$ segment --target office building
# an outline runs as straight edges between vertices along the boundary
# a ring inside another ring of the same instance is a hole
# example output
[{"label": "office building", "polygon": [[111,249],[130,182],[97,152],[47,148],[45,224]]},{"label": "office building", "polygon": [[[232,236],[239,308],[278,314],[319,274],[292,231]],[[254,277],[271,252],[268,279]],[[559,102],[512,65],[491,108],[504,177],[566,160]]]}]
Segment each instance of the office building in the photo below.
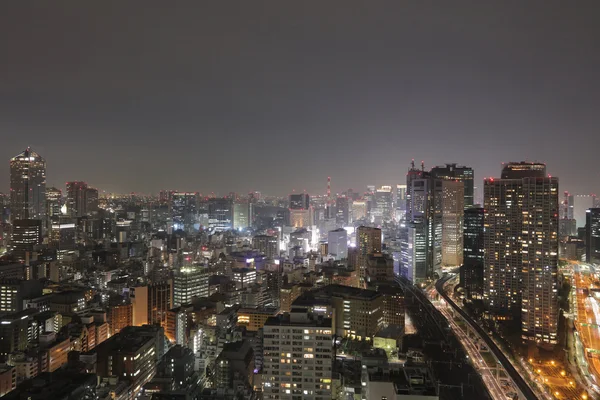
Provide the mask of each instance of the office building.
[{"label": "office building", "polygon": [[46,164],[44,159],[29,147],[21,153],[10,160],[10,199],[11,221],[33,219],[45,220],[46,212]]},{"label": "office building", "polygon": [[98,211],[99,206],[99,202],[98,189],[90,187],[87,187],[85,195],[85,199],[86,215],[90,216],[91,215],[95,215]]},{"label": "office building", "polygon": [[43,285],[41,281],[37,280],[2,279],[4,280],[0,280],[0,314],[23,311],[24,307],[24,300],[40,297],[42,294]]},{"label": "office building", "polygon": [[249,213],[250,205],[246,202],[238,202],[233,203],[233,228],[237,230],[242,230],[248,228],[250,225]]},{"label": "office building", "polygon": [[229,230],[233,228],[233,200],[230,198],[213,198],[208,200],[208,208],[209,228],[217,232]]},{"label": "office building", "polygon": [[350,215],[351,209],[351,200],[347,197],[343,196],[336,199],[336,223],[340,226],[347,226],[352,222],[351,213]]},{"label": "office building", "polygon": [[333,361],[332,322],[330,318],[318,318],[306,312],[298,311],[269,318],[263,329],[264,354],[263,377],[263,399],[271,399],[290,400],[300,398],[307,400],[328,400],[332,398],[332,365]]},{"label": "office building", "polygon": [[357,260],[359,271],[359,276],[363,283],[366,276],[367,261],[370,255],[381,253],[382,249],[382,234],[381,229],[363,226],[360,226],[357,230],[356,236],[358,252],[358,256]]},{"label": "office building", "polygon": [[254,385],[254,374],[255,362],[254,351],[248,340],[236,341],[238,342],[225,343],[221,352],[218,356],[215,363],[215,386],[219,388],[229,388],[233,389],[246,388],[251,389]]},{"label": "office building", "polygon": [[428,244],[427,225],[422,221],[406,222],[405,226],[400,231],[400,242],[401,246],[400,263],[400,274],[415,284],[420,284],[430,279],[430,276],[427,262],[428,258]]},{"label": "office building", "polygon": [[77,221],[75,218],[65,217],[60,217],[52,222],[49,238],[50,244],[60,252],[69,251],[76,249],[77,235]]},{"label": "office building", "polygon": [[86,202],[88,186],[86,182],[76,181],[71,182],[67,182],[66,187],[66,192],[67,198],[66,202],[68,215],[72,217],[82,217],[87,215],[87,200]]},{"label": "office building", "polygon": [[483,300],[483,284],[484,262],[484,208],[475,206],[465,210],[464,216],[463,245],[463,264],[460,269],[460,285],[464,290],[466,299]]},{"label": "office building", "polygon": [[194,231],[194,225],[196,222],[198,210],[198,194],[191,192],[172,192],[170,195],[170,211],[173,231],[182,230],[189,233]]},{"label": "office building", "polygon": [[20,260],[25,260],[27,253],[32,254],[35,246],[42,242],[42,221],[38,219],[15,219],[13,222],[13,229],[10,244],[10,249],[15,257]]},{"label": "office building", "polygon": [[130,288],[130,295],[133,311],[133,326],[139,326],[150,324],[159,324],[162,326],[166,323],[167,311],[173,308],[173,285],[171,279],[165,282],[155,283],[144,286],[139,286]]},{"label": "office building", "polygon": [[339,260],[346,259],[348,255],[348,245],[347,247],[348,238],[346,230],[342,228],[338,228],[338,229],[328,232],[328,253],[335,258],[333,259]]},{"label": "office building", "polygon": [[133,306],[130,302],[125,304],[119,304],[111,305],[108,310],[108,319],[110,331],[111,336],[117,334],[123,329],[128,326],[133,326]]},{"label": "office building", "polygon": [[380,224],[391,221],[393,218],[393,195],[391,186],[382,186],[375,191],[374,198],[374,206],[371,210],[371,217],[372,221],[376,224]]},{"label": "office building", "polygon": [[600,264],[600,208],[589,208],[586,213],[586,238],[585,242],[586,248],[586,262],[593,264]]},{"label": "office building", "polygon": [[141,389],[155,374],[158,360],[162,357],[164,338],[163,328],[153,326],[146,326],[140,327],[132,326],[125,328],[118,333],[96,347],[95,352],[97,357],[96,370],[98,377],[105,378],[116,376],[127,383],[133,395],[137,395]]},{"label": "office building", "polygon": [[585,227],[586,221],[586,212],[588,209],[596,207],[596,195],[571,195],[571,199],[573,214],[573,219],[575,219],[577,228],[581,228]]},{"label": "office building", "polygon": [[253,248],[263,254],[269,259],[274,259],[279,256],[279,249],[278,238],[274,236],[266,235],[258,235],[253,237]]},{"label": "office building", "polygon": [[[420,246],[421,238],[425,238],[425,242],[422,247],[410,249],[414,256],[405,258],[409,265],[401,267],[404,271],[414,271],[414,281],[432,279],[441,274],[442,256],[443,201],[443,194],[444,180],[432,177],[430,173],[425,171],[423,163],[420,169],[416,169],[413,161],[407,175],[407,195],[406,222],[404,230],[401,234],[406,240],[413,238],[413,244],[419,242]],[[424,271],[421,270],[422,265],[417,265],[417,261],[423,252],[425,253]]]},{"label": "office building", "polygon": [[46,189],[46,215],[51,222],[52,219],[60,217],[62,215],[61,211],[62,205],[63,207],[62,190],[53,187]]},{"label": "office building", "polygon": [[290,194],[289,197],[289,208],[292,210],[308,210],[310,207],[310,198],[308,194],[304,193],[302,194]]},{"label": "office building", "polygon": [[0,364],[0,397],[4,396],[15,389],[17,385],[17,371],[16,367],[4,364]]},{"label": "office building", "polygon": [[398,184],[396,187],[396,202],[395,217],[396,221],[404,221],[406,218],[406,200],[407,188],[406,184]]},{"label": "office building", "polygon": [[450,181],[457,181],[463,183],[464,191],[464,209],[468,209],[474,205],[474,172],[471,167],[461,166],[453,163],[451,164],[446,164],[443,166],[437,166],[431,169],[431,176],[434,178]]},{"label": "office building", "polygon": [[355,221],[366,220],[367,216],[367,204],[365,200],[364,199],[360,199],[352,202],[352,217],[353,221]]},{"label": "office building", "polygon": [[557,287],[558,252],[558,178],[546,176],[545,164],[524,162],[506,164],[502,171],[501,179],[488,178],[484,182],[484,219],[485,223],[484,244],[485,253],[484,264],[484,301],[490,315],[497,318],[521,317],[522,339],[534,341],[541,347],[551,347],[557,343],[558,310]]},{"label": "office building", "polygon": [[452,181],[444,180],[442,183],[442,266],[460,266],[463,262],[463,228],[464,198],[464,183],[460,181]]},{"label": "office building", "polygon": [[184,304],[188,304],[192,302],[193,298],[209,296],[209,282],[210,272],[208,266],[195,264],[193,265],[180,268],[178,272],[176,272],[173,278],[173,294],[174,308]]}]

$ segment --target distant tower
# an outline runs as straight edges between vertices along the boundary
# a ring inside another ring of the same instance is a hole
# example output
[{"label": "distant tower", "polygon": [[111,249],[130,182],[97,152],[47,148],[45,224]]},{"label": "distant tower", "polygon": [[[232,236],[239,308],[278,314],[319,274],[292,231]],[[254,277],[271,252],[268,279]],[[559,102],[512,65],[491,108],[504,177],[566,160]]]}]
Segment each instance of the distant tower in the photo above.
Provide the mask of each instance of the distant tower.
[{"label": "distant tower", "polygon": [[20,219],[37,219],[44,220],[46,212],[46,164],[44,159],[29,147],[10,160],[10,197],[11,219],[12,221]]}]

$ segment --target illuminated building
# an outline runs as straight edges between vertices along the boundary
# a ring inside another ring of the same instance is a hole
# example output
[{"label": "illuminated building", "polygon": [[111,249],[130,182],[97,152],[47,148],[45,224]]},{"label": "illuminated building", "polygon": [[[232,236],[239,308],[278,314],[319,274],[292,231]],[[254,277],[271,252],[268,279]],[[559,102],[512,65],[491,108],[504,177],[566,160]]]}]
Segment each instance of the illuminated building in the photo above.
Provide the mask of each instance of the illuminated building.
[{"label": "illuminated building", "polygon": [[420,170],[415,168],[413,161],[407,175],[407,190],[406,229],[414,229],[411,233],[402,233],[404,237],[413,237],[416,244],[423,236],[426,240],[424,244],[425,252],[425,274],[423,278],[421,265],[415,265],[415,260],[419,258],[423,248],[414,249],[415,255],[412,259],[412,265],[401,267],[406,271],[414,271],[415,282],[424,279],[432,279],[440,275],[441,270],[442,258],[443,200],[443,188],[444,180],[432,177],[430,173],[425,171],[423,163]]},{"label": "illuminated building", "polygon": [[464,209],[468,209],[474,205],[474,172],[472,168],[455,164],[447,164],[444,166],[437,166],[432,168],[430,174],[434,178],[450,181],[458,181],[463,183],[464,189]]},{"label": "illuminated building", "polygon": [[357,230],[356,236],[357,240],[358,255],[357,262],[359,270],[359,275],[362,282],[366,276],[366,271],[368,259],[369,256],[374,254],[381,253],[382,245],[382,236],[381,229],[369,227],[361,226]]},{"label": "illuminated building", "polygon": [[407,186],[404,184],[398,184],[396,187],[396,209],[395,214],[396,221],[404,221],[406,218],[406,202]]},{"label": "illuminated building", "polygon": [[348,247],[347,245],[348,239],[346,230],[342,228],[338,228],[338,229],[328,232],[328,254],[332,255],[336,260],[346,259],[348,255]]},{"label": "illuminated building", "polygon": [[236,286],[240,288],[244,288],[256,283],[256,270],[251,268],[232,268],[232,281],[236,282]]},{"label": "illuminated building", "polygon": [[25,260],[26,256],[26,253],[32,253],[35,246],[41,243],[42,239],[42,221],[38,219],[15,219],[13,222],[13,230],[11,238],[10,247],[12,252],[17,259]]},{"label": "illuminated building", "polygon": [[263,329],[264,356],[263,375],[263,399],[271,399],[290,400],[298,398],[310,400],[328,400],[332,398],[332,364],[333,360],[332,321],[328,318],[317,319],[312,315],[305,312],[293,312],[269,318]]},{"label": "illuminated building", "polygon": [[375,191],[374,198],[374,206],[371,210],[371,218],[374,223],[380,224],[391,221],[393,217],[393,195],[391,186],[382,186]]},{"label": "illuminated building", "polygon": [[457,181],[450,181],[444,180],[442,183],[442,265],[447,266],[460,266],[463,262],[463,238],[464,188],[463,182]]},{"label": "illuminated building", "polygon": [[310,199],[309,195],[304,193],[305,194],[291,194],[289,197],[289,201],[290,225],[297,228],[308,227],[312,225],[312,216],[310,204]]},{"label": "illuminated building", "polygon": [[134,326],[125,328],[115,335],[96,347],[95,353],[97,357],[96,370],[98,377],[103,378],[117,376],[121,380],[127,382],[133,396],[137,395],[143,386],[155,375],[157,363],[162,356],[164,339],[163,329],[155,326],[147,326],[141,327]]},{"label": "illuminated building", "polygon": [[481,207],[472,207],[464,211],[463,247],[463,264],[460,269],[460,286],[464,289],[466,298],[479,300],[483,299],[483,284],[484,262],[484,209]]},{"label": "illuminated building", "polygon": [[600,264],[600,208],[591,208],[587,210],[586,217],[587,222],[586,223],[586,262],[594,264]]},{"label": "illuminated building", "polygon": [[336,200],[336,224],[344,226],[348,226],[352,220],[350,213],[351,200],[347,197],[338,197]]},{"label": "illuminated building", "polygon": [[401,257],[400,274],[412,282],[416,284],[426,281],[429,278],[427,262],[427,245],[428,241],[427,234],[427,227],[425,223],[421,221],[415,222],[407,222],[405,226],[401,231]]},{"label": "illuminated building", "polygon": [[98,212],[99,205],[98,190],[99,189],[88,187],[85,194],[86,210],[86,215],[93,215]]},{"label": "illuminated building", "polygon": [[79,181],[75,181],[71,182],[67,182],[66,185],[67,198],[66,202],[68,214],[72,217],[81,217],[87,215],[87,209],[86,196],[88,187],[87,183]]},{"label": "illuminated building", "polygon": [[14,366],[10,366],[5,364],[0,366],[0,397],[4,396],[16,388],[17,384],[17,370]]},{"label": "illuminated building", "polygon": [[573,215],[573,219],[575,219],[577,228],[585,227],[586,221],[586,211],[591,208],[595,207],[596,195],[571,195],[570,200],[572,204]]},{"label": "illuminated building", "polygon": [[198,194],[190,192],[172,192],[170,195],[170,211],[173,231],[182,230],[189,233],[193,231],[197,216],[198,206]]},{"label": "illuminated building", "polygon": [[208,200],[208,206],[209,228],[215,231],[223,231],[233,229],[233,200],[230,198],[214,198]]},{"label": "illuminated building", "polygon": [[0,314],[4,313],[17,312],[24,310],[24,300],[38,297],[42,295],[42,291],[43,285],[41,281],[35,280],[3,279],[0,282]]},{"label": "illuminated building", "polygon": [[367,218],[367,204],[365,200],[356,200],[352,202],[352,217],[353,221],[364,220]]},{"label": "illuminated building", "polygon": [[21,153],[10,160],[10,197],[11,221],[19,220],[34,219],[45,220],[46,212],[46,164],[44,159],[29,147]]},{"label": "illuminated building", "polygon": [[208,267],[204,265],[193,265],[180,268],[180,270],[173,276],[173,291],[174,307],[190,303],[194,297],[209,297],[209,282],[210,272]]},{"label": "illuminated building", "polygon": [[263,254],[269,259],[274,259],[280,255],[278,250],[279,246],[277,237],[273,236],[265,235],[258,235],[253,237],[253,248]]},{"label": "illuminated building", "polygon": [[60,252],[74,250],[76,247],[77,234],[76,223],[76,219],[72,218],[59,217],[57,220],[54,220],[51,226],[50,237],[50,244]]},{"label": "illuminated building", "polygon": [[250,205],[245,202],[243,203],[238,201],[233,204],[233,228],[237,230],[242,230],[248,228],[250,225],[249,215],[249,211]]},{"label": "illuminated building", "polygon": [[237,325],[246,327],[247,331],[257,331],[263,328],[264,325],[269,317],[274,317],[277,313],[277,309],[271,308],[242,308],[237,311]]},{"label": "illuminated building", "polygon": [[484,220],[485,224],[484,243],[485,254],[484,263],[484,301],[490,315],[501,319],[520,315],[523,339],[534,341],[540,346],[549,347],[557,344],[558,312],[557,283],[558,255],[558,178],[546,176],[545,164],[523,162],[505,164],[501,179],[484,179]]},{"label": "illuminated building", "polygon": [[141,326],[147,324],[158,324],[162,325],[166,324],[166,312],[172,308],[172,295],[173,289],[172,280],[166,282],[156,283],[144,286],[139,286],[130,288],[130,296],[133,309],[133,326]]},{"label": "illuminated building", "polygon": [[110,334],[114,335],[120,332],[125,327],[133,325],[133,306],[130,302],[125,304],[118,304],[110,306],[108,312],[108,318],[110,330]]},{"label": "illuminated building", "polygon": [[49,220],[60,217],[62,215],[61,211],[62,203],[62,190],[52,187],[46,189],[46,214]]}]

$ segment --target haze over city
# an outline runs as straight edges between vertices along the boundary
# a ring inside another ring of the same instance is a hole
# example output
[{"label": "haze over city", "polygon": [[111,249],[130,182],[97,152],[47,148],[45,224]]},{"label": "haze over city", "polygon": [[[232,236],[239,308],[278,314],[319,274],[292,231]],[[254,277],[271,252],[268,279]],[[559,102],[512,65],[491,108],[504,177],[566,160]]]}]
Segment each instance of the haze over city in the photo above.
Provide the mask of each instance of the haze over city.
[{"label": "haze over city", "polygon": [[[156,193],[164,188],[218,193],[260,191],[283,196],[293,189],[323,194],[326,176],[332,176],[334,192],[402,181],[412,157],[431,166],[455,161],[475,168],[477,187],[486,176],[498,176],[502,162],[526,160],[547,162],[550,173],[561,178],[562,189],[578,193],[599,192],[595,164],[600,104],[598,3],[593,1],[457,2],[438,4],[415,1],[382,1],[373,5],[358,1],[316,3],[259,1],[236,3],[185,2],[169,8],[161,2],[79,2],[39,3],[22,1],[3,4],[0,16],[0,110],[1,159],[8,159],[30,145],[48,160],[48,184],[58,186],[69,180],[85,180],[104,191]],[[0,171],[0,186],[8,186],[8,169]]]}]

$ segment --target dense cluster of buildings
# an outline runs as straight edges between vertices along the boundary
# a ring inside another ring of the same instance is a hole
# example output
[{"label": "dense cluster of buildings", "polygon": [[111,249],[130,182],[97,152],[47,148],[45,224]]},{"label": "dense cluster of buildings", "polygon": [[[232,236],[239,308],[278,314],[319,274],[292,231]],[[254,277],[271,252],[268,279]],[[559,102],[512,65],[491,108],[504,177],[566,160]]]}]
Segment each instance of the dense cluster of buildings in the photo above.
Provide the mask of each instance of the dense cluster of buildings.
[{"label": "dense cluster of buildings", "polygon": [[[367,398],[371,396],[436,395],[433,373],[420,357],[409,357],[399,351],[405,331],[404,294],[396,280],[404,278],[419,286],[432,282],[446,271],[460,270],[460,286],[467,301],[482,301],[489,319],[520,319],[523,339],[548,347],[556,343],[558,312],[557,294],[559,252],[595,263],[600,261],[600,210],[584,196],[569,196],[559,203],[558,178],[548,176],[543,163],[506,163],[499,178],[486,178],[483,183],[483,204],[477,204],[473,169],[452,163],[427,170],[412,163],[402,184],[331,194],[329,178],[327,194],[292,193],[288,198],[268,197],[258,192],[220,197],[166,190],[155,196],[101,194],[83,181],[67,182],[65,190],[46,187],[46,161],[30,148],[10,160],[10,196],[2,196],[0,288],[0,395],[34,398],[41,390],[58,396],[67,389],[82,398],[213,399],[292,399]],[[358,360],[358,385],[348,375],[352,369],[337,368],[336,350],[340,340],[368,343],[372,351]],[[410,378],[411,373],[423,378],[418,388]]]}]

